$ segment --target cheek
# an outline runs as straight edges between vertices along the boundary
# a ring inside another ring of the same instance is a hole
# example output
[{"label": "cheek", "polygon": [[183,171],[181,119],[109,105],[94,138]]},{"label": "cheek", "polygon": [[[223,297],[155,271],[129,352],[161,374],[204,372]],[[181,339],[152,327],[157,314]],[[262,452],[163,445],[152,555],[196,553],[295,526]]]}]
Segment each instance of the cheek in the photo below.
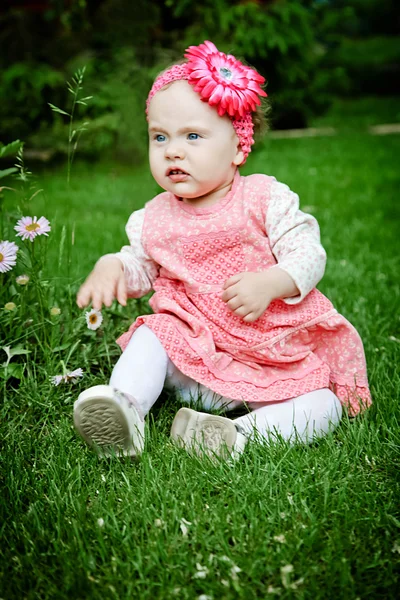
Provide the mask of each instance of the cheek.
[{"label": "cheek", "polygon": [[232,147],[229,143],[228,145],[225,140],[219,140],[219,143],[215,144],[212,150],[213,157],[224,161],[225,163],[230,156],[231,156],[232,152]]},{"label": "cheek", "polygon": [[159,171],[161,167],[161,158],[159,150],[151,149],[149,151],[149,163],[151,171]]},{"label": "cheek", "polygon": [[159,161],[154,160],[154,156],[153,158],[149,157],[149,165],[152,176],[157,183],[162,186],[163,182],[163,179],[164,171],[161,166]]},{"label": "cheek", "polygon": [[218,146],[217,147],[213,146],[213,147],[204,148],[199,152],[197,156],[198,162],[202,164],[206,168],[218,169],[225,158],[226,161],[226,152]]}]

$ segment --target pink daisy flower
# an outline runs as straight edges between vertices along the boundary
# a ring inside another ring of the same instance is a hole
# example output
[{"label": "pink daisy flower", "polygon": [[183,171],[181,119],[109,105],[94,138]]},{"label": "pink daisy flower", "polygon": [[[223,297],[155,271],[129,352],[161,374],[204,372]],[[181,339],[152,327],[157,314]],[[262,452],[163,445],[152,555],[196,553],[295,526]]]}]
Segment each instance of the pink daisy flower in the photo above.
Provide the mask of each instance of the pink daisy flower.
[{"label": "pink daisy flower", "polygon": [[44,235],[48,236],[48,232],[52,230],[51,229],[49,221],[43,216],[38,219],[35,215],[35,217],[23,217],[19,220],[14,228],[17,232],[16,236],[21,236],[23,240],[28,239],[32,240],[38,235]]},{"label": "pink daisy flower", "polygon": [[260,86],[265,82],[265,78],[251,68],[244,65],[232,55],[227,55],[219,51],[213,43],[208,40],[198,46],[190,46],[185,53],[191,72],[189,76],[189,81],[193,86],[195,91],[199,93],[203,100],[216,107],[220,116],[227,113],[232,117],[243,117],[247,112],[254,111],[261,102],[259,96],[268,96]]},{"label": "pink daisy flower", "polygon": [[10,270],[15,266],[16,262],[16,255],[18,250],[18,246],[14,242],[4,241],[0,241],[0,273],[4,273]]}]

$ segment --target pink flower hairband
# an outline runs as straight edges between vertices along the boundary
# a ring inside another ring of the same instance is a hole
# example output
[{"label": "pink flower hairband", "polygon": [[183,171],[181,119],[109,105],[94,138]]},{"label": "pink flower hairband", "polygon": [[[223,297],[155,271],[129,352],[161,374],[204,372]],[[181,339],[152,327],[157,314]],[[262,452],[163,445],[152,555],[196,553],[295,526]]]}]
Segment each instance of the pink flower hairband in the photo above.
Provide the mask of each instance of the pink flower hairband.
[{"label": "pink flower hairband", "polygon": [[146,110],[147,114],[151,99],[161,89],[168,84],[178,80],[187,80],[202,99],[217,109],[219,116],[226,114],[231,118],[233,126],[238,136],[244,156],[244,163],[254,142],[253,136],[254,128],[251,114],[256,110],[256,106],[261,104],[260,96],[266,97],[267,95],[261,86],[266,80],[254,69],[246,66],[233,56],[220,52],[212,42],[206,41],[198,46],[190,46],[185,53],[186,63],[174,65],[157,77],[151,89],[147,99]]}]

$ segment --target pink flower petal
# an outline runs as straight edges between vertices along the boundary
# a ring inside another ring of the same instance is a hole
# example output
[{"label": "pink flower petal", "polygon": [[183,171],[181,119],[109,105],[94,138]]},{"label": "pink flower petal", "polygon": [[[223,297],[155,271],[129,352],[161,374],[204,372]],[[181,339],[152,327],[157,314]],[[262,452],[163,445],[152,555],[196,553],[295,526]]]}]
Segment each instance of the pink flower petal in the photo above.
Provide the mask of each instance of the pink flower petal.
[{"label": "pink flower petal", "polygon": [[205,77],[203,78],[209,79],[210,77],[210,71],[202,67],[200,68],[194,69],[190,76],[189,81],[192,79],[199,79]]},{"label": "pink flower petal", "polygon": [[201,46],[206,46],[207,50],[212,53],[214,52],[218,53],[219,52],[215,45],[210,41],[206,40],[203,45],[202,43]]},{"label": "pink flower petal", "polygon": [[253,91],[259,95],[265,97],[267,97],[267,93],[261,88],[260,88],[258,84],[253,81],[249,81],[248,84],[248,89],[252,90]]},{"label": "pink flower petal", "polygon": [[216,86],[216,85],[215,81],[211,80],[209,80],[206,84],[203,89],[204,96],[205,96],[209,97],[213,91]]},{"label": "pink flower petal", "polygon": [[190,58],[195,57],[204,58],[205,55],[201,48],[197,46],[189,46],[186,50],[185,54],[183,55],[187,58]]},{"label": "pink flower petal", "polygon": [[223,94],[224,93],[224,89],[222,85],[218,84],[216,88],[214,90],[209,99],[209,101],[210,105],[214,105],[220,102]]},{"label": "pink flower petal", "polygon": [[232,105],[235,112],[238,111],[239,107],[239,100],[237,95],[236,92],[232,94]]}]

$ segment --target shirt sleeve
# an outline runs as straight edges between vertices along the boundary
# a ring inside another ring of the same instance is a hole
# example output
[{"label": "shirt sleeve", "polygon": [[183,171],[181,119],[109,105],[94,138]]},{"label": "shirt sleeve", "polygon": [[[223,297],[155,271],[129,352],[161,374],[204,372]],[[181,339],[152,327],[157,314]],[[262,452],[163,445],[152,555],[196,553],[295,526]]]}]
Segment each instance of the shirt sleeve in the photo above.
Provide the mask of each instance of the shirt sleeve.
[{"label": "shirt sleeve", "polygon": [[139,298],[151,291],[155,280],[157,278],[159,270],[159,265],[148,256],[143,247],[141,240],[144,218],[145,209],[140,209],[132,214],[129,219],[126,226],[126,231],[130,244],[122,247],[121,251],[113,255],[121,260],[124,269],[127,287],[129,297],[135,298]]},{"label": "shirt sleeve", "polygon": [[320,242],[320,232],[317,220],[312,216],[299,210],[299,198],[297,194],[291,191],[287,185],[279,182],[273,182],[271,186],[270,197],[266,218],[266,229],[272,251],[278,263],[277,265],[291,276],[300,292],[297,296],[284,299],[286,304],[295,304],[301,302],[305,297],[321,280],[324,273],[326,261],[326,253]]}]

